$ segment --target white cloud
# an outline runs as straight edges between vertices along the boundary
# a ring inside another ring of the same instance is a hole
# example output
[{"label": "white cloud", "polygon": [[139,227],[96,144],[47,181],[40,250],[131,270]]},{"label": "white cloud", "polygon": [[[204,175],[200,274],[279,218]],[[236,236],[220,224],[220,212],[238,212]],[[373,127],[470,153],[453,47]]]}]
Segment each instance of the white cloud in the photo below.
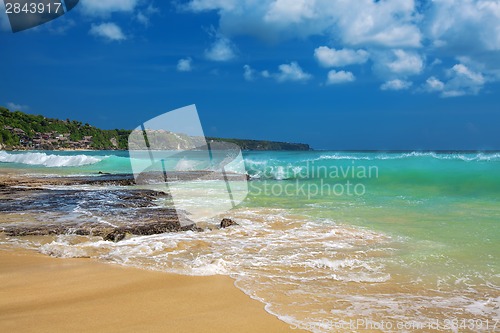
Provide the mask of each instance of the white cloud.
[{"label": "white cloud", "polygon": [[447,71],[448,80],[444,82],[432,76],[427,79],[423,89],[428,92],[436,92],[440,93],[442,97],[456,97],[466,95],[477,95],[483,87],[487,80],[483,74],[473,70],[467,66],[461,63],[455,65]]},{"label": "white cloud", "polygon": [[478,94],[486,82],[485,77],[480,73],[472,70],[463,64],[460,63],[453,66],[448,72],[450,79],[446,83],[442,93],[442,97],[453,97],[465,95],[474,95]]},{"label": "white cloud", "polygon": [[93,23],[89,32],[92,35],[106,39],[112,41],[116,41],[125,40],[126,37],[119,26],[114,23],[103,23],[97,25]]},{"label": "white cloud", "polygon": [[269,71],[265,70],[261,72],[262,77],[267,78],[271,77],[271,73],[270,75]]},{"label": "white cloud", "polygon": [[209,49],[205,50],[205,55],[207,59],[214,61],[221,61],[219,62],[228,61],[234,59],[236,56],[235,48],[232,43],[229,39],[217,33],[216,38],[214,42]]},{"label": "white cloud", "polygon": [[400,90],[404,90],[409,89],[412,85],[413,83],[409,81],[406,81],[398,79],[396,79],[388,81],[381,85],[381,90],[396,90],[394,91]]},{"label": "white cloud", "polygon": [[445,85],[442,81],[433,76],[431,76],[426,80],[425,89],[431,92],[436,91],[441,91],[444,89]]},{"label": "white cloud", "polygon": [[140,1],[138,0],[80,0],[80,6],[82,10],[85,14],[92,15],[99,15],[97,16],[107,15],[114,12],[132,12]]},{"label": "white cloud", "polygon": [[331,70],[328,74],[326,84],[330,85],[334,84],[338,84],[351,82],[355,81],[355,77],[352,72],[340,71]]},{"label": "white cloud", "polygon": [[255,79],[255,70],[253,69],[248,65],[243,65],[244,73],[243,75],[245,80],[248,81],[254,81]]},{"label": "white cloud", "polygon": [[188,57],[189,58],[180,59],[177,64],[177,70],[181,72],[188,72],[192,71],[192,58]]},{"label": "white cloud", "polygon": [[8,102],[7,104],[7,108],[12,111],[26,111],[30,109],[29,106],[15,103],[13,102]]},{"label": "white cloud", "polygon": [[422,38],[421,33],[417,25],[417,14],[414,0],[387,0],[383,1],[363,0],[350,1],[340,0],[263,0],[259,1],[251,0],[192,0],[183,8],[196,12],[208,10],[217,10],[220,16],[220,30],[229,36],[236,35],[253,35],[264,39],[295,38],[304,38],[314,35],[329,35],[333,38],[340,39],[345,45],[378,45],[390,47],[420,47]]},{"label": "white cloud", "polygon": [[349,45],[376,45],[388,47],[417,47],[421,46],[422,35],[416,23],[416,8],[414,0],[389,0],[383,1],[359,0],[357,1],[332,1],[330,8],[336,12],[335,16],[338,21],[337,25],[343,42]]},{"label": "white cloud", "polygon": [[456,77],[460,77],[468,81],[473,84],[482,85],[485,83],[485,79],[481,73],[477,73],[471,70],[466,66],[462,64],[457,64],[452,67],[452,71],[453,71]]},{"label": "white cloud", "polygon": [[411,52],[404,51],[399,49],[394,51],[394,55],[396,56],[396,59],[387,65],[390,70],[394,73],[401,74],[419,74],[423,70],[424,66],[422,58],[418,54]]},{"label": "white cloud", "polygon": [[315,12],[315,5],[314,1],[302,0],[276,0],[270,4],[269,8],[267,12],[264,17],[264,21],[271,22],[283,23],[287,24],[292,23],[298,23],[304,20],[311,19],[316,17]]},{"label": "white cloud", "polygon": [[340,67],[355,64],[362,64],[366,62],[369,58],[369,54],[367,51],[363,50],[342,49],[340,50],[333,49],[325,46],[322,46],[315,49],[314,54],[315,57],[322,67]]},{"label": "white cloud", "polygon": [[401,49],[396,49],[389,53],[385,52],[381,54],[379,54],[376,60],[376,67],[380,67],[382,72],[389,72],[389,74],[396,74],[397,76],[406,75],[413,75],[420,74],[424,68],[424,62],[421,56],[414,52],[410,51],[405,51]]},{"label": "white cloud", "polygon": [[500,50],[500,1],[496,0],[435,0],[428,13],[426,13],[428,23],[425,27],[426,32],[431,39],[439,42],[437,46],[445,48],[458,50],[467,52],[472,47],[477,50]]},{"label": "white cloud", "polygon": [[297,62],[292,62],[289,64],[281,64],[279,67],[279,72],[273,75],[278,82],[292,81],[295,82],[305,82],[312,78],[311,74],[304,72]]}]

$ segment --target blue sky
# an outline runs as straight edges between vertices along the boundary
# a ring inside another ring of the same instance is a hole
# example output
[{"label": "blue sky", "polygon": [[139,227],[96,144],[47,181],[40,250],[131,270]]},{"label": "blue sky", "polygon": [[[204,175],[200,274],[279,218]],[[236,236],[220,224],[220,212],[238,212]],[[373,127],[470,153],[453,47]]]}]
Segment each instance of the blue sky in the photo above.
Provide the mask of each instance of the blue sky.
[{"label": "blue sky", "polygon": [[201,0],[179,1],[119,0],[81,0],[74,9],[62,17],[36,28],[13,34],[2,11],[0,18],[0,105],[46,116],[81,120],[103,128],[132,128],[154,116],[185,105],[196,104],[206,135],[310,143],[315,149],[500,149],[498,130],[500,120],[500,0],[446,0],[424,1],[402,0]]}]

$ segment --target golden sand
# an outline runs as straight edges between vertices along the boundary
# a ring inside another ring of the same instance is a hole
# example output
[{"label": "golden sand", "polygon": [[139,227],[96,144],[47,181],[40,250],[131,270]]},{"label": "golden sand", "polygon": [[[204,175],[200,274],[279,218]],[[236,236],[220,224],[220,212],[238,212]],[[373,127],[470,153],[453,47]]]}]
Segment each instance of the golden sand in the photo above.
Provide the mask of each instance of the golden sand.
[{"label": "golden sand", "polygon": [[89,259],[59,259],[24,250],[6,251],[0,249],[0,332],[208,332],[286,332],[293,331],[290,326],[264,311],[264,304],[250,298],[235,287],[231,278],[222,276],[198,277],[183,276],[124,267],[96,262]]}]

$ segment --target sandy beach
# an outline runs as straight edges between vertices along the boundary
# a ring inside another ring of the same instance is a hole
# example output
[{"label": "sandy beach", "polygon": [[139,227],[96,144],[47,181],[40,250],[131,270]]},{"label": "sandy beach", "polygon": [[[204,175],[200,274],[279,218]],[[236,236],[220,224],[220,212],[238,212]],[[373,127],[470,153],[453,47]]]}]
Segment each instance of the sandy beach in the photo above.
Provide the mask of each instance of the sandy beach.
[{"label": "sandy beach", "polygon": [[57,259],[26,250],[0,251],[0,331],[5,332],[285,332],[292,331],[288,325],[266,312],[262,303],[251,299],[235,287],[231,278],[222,276],[200,277],[183,276],[143,270],[101,263],[88,259]]}]

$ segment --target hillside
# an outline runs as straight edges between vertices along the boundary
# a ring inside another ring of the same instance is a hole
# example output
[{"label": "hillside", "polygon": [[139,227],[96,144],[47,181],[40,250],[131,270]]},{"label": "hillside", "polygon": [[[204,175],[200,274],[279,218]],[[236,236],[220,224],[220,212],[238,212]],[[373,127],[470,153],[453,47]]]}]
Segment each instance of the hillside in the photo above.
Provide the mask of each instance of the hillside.
[{"label": "hillside", "polygon": [[[117,150],[128,150],[128,138],[132,131],[123,129],[105,130],[97,128],[87,123],[69,119],[63,120],[48,118],[41,115],[32,115],[17,111],[13,112],[4,107],[0,107],[0,149],[13,150],[47,150],[70,149]],[[215,138],[207,138],[208,140],[235,143],[244,150],[310,150],[309,145],[305,144],[252,140]],[[181,142],[168,142],[173,147],[182,147]],[[175,136],[171,136],[175,141]]]}]

